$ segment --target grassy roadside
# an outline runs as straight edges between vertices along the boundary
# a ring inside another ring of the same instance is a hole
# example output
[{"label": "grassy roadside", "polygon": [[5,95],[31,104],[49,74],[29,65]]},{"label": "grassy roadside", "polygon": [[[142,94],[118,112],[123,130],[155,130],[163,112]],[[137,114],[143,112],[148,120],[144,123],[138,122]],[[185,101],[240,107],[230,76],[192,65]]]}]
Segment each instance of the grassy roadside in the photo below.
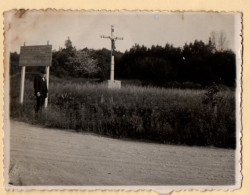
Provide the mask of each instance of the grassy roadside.
[{"label": "grassy roadside", "polygon": [[20,77],[11,77],[10,107],[10,113],[11,117],[24,121],[43,125],[47,127],[51,127],[65,129],[74,129],[77,131],[88,131],[115,137],[127,137],[137,139],[145,139],[165,143],[210,146],[229,148],[235,148],[235,95],[233,91],[227,90],[221,91],[218,95],[218,112],[217,116],[214,115],[212,106],[201,103],[205,93],[205,90],[172,89],[132,86],[127,85],[120,90],[107,90],[105,84],[101,83],[97,84],[82,82],[68,81],[54,77],[51,77],[49,93],[49,107],[44,111],[39,119],[34,118],[34,112],[35,98],[33,95],[33,87],[32,76],[27,77],[25,84],[25,92],[24,103],[21,107],[19,103],[19,87]]}]

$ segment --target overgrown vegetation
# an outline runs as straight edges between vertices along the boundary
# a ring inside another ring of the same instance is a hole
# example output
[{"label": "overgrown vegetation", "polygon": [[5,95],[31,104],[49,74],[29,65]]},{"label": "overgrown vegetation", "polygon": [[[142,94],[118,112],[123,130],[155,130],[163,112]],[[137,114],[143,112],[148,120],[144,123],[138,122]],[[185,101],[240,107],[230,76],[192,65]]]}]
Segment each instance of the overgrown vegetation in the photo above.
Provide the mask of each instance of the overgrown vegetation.
[{"label": "overgrown vegetation", "polygon": [[[124,53],[114,51],[115,61],[115,79],[140,80],[143,85],[148,85],[169,88],[204,88],[214,82],[231,87],[235,87],[236,69],[236,62],[235,55],[231,50],[223,49],[223,44],[225,39],[222,35],[216,47],[214,35],[210,38],[208,44],[197,40],[192,43],[186,44],[181,48],[168,44],[164,46],[154,45],[150,48],[136,44],[129,50]],[[52,60],[51,73],[59,77],[94,78],[103,81],[109,79],[110,75],[110,50],[106,49],[101,49],[97,50],[85,48],[76,50],[69,38],[65,43],[65,48],[60,48],[58,51],[54,50],[52,56]],[[18,64],[19,54],[11,53],[11,74],[15,74],[19,72]]]},{"label": "overgrown vegetation", "polygon": [[[229,148],[235,148],[236,141],[235,96],[235,81],[236,73],[235,54],[230,50],[225,49],[226,38],[222,35],[217,36],[219,41],[216,41],[216,37],[213,33],[207,44],[197,40],[193,43],[186,44],[181,48],[176,48],[171,45],[146,47],[137,44],[124,54],[120,52],[114,52],[115,58],[115,74],[116,78],[122,79],[122,90],[108,90],[106,85],[103,81],[109,79],[110,69],[110,51],[106,49],[96,50],[85,48],[77,50],[69,39],[65,41],[65,48],[53,51],[49,92],[49,107],[42,113],[40,117],[36,118],[34,112],[35,99],[33,89],[33,74],[41,69],[41,67],[27,67],[27,73],[25,88],[24,105],[19,104],[20,69],[18,65],[19,54],[11,53],[10,57],[11,91],[10,113],[12,118],[46,126],[64,129],[74,129],[78,131],[87,131],[115,137],[126,137],[138,139],[144,139],[166,143],[222,147]],[[220,89],[213,87],[206,90],[214,82]]]},{"label": "overgrown vegetation", "polygon": [[144,46],[136,45],[122,55],[122,57],[117,60],[116,69],[117,77],[124,79],[138,79],[146,81],[151,85],[163,87],[169,87],[169,83],[176,83],[177,86],[187,82],[194,84],[189,87],[200,85],[200,89],[209,85],[214,82],[233,87],[235,86],[236,70],[235,54],[229,50],[216,50],[211,42],[207,44],[201,41],[196,41],[193,43],[185,44],[183,48],[176,48],[166,43],[165,47],[159,46],[152,46],[150,49]]},{"label": "overgrown vegetation", "polygon": [[11,81],[11,98],[10,113],[11,117],[24,121],[38,123],[42,125],[64,129],[74,129],[77,131],[87,131],[115,137],[125,137],[150,140],[165,143],[194,145],[223,147],[228,148],[235,148],[235,101],[234,92],[230,90],[226,90],[218,93],[218,108],[217,115],[214,114],[213,107],[209,104],[202,104],[203,98],[206,92],[205,90],[171,89],[131,86],[124,87],[120,90],[108,90],[104,84],[88,84],[84,81],[81,83],[70,80],[66,81],[52,76],[50,84],[49,106],[38,119],[34,117],[34,112],[35,98],[33,95],[33,89],[32,74],[26,78],[24,103],[21,107],[19,103],[19,76],[12,76]]}]

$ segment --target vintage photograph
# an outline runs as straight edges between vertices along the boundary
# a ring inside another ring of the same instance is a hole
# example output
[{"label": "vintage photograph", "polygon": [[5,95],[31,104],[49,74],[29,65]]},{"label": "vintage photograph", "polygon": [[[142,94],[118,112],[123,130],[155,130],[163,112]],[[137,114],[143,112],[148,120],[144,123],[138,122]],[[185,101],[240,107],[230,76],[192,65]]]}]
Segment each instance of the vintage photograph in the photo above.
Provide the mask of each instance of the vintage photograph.
[{"label": "vintage photograph", "polygon": [[82,11],[49,10],[11,10],[4,13],[5,77],[5,186],[9,189],[45,189],[66,188],[81,189],[124,189],[129,186],[133,189],[151,189],[169,187],[181,189],[220,189],[228,190],[239,187],[241,180],[240,150],[241,122],[240,100],[241,88],[241,13],[199,12]]}]

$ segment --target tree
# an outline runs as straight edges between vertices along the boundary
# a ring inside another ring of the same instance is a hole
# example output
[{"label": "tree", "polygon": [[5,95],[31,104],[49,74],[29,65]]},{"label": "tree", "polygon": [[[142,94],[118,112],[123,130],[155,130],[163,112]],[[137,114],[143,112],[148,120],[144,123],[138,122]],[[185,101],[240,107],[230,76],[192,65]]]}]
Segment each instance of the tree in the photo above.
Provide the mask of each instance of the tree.
[{"label": "tree", "polygon": [[13,75],[19,72],[20,71],[19,62],[19,54],[16,53],[18,52],[13,52],[15,53],[10,53],[10,74]]},{"label": "tree", "polygon": [[[114,52],[115,60],[115,74],[118,79],[138,79],[147,84],[163,87],[164,86],[171,86],[167,84],[177,82],[180,86],[186,82],[190,82],[194,84],[199,84],[204,87],[213,82],[224,84],[230,86],[235,86],[235,81],[236,73],[235,54],[230,50],[226,49],[227,41],[225,34],[221,33],[218,37],[216,33],[212,32],[208,43],[204,43],[203,41],[196,40],[192,43],[186,44],[181,48],[177,48],[167,43],[164,47],[157,45],[149,48],[136,44],[129,50],[122,53],[116,51]],[[73,47],[70,39],[65,41],[65,48],[61,49],[58,51],[53,51],[51,71],[58,76],[89,77],[99,78],[101,80],[99,81],[108,79],[110,75],[110,50],[104,49],[96,50],[85,48],[81,50],[77,50]]]},{"label": "tree", "polygon": [[72,42],[69,37],[68,38],[65,42],[65,48],[68,49],[73,49]]},{"label": "tree", "polygon": [[[92,50],[90,51],[90,55],[92,58],[97,60],[97,65],[99,69],[99,73],[96,76],[102,81],[109,79],[110,75],[110,50],[104,48],[102,49],[96,50]],[[115,65],[116,63],[117,57],[117,53],[115,50],[114,54],[115,58]]]},{"label": "tree", "polygon": [[77,48],[73,47],[72,42],[69,37],[68,38],[65,42],[65,48],[60,48],[59,51],[53,51],[52,56],[52,63],[51,72],[58,76],[65,76],[69,75],[71,76],[75,76],[75,74],[74,69],[73,69],[71,64],[69,64],[69,58],[73,58],[76,54],[76,49]]},{"label": "tree", "polygon": [[97,60],[93,59],[90,55],[88,51],[89,50],[79,50],[81,51],[76,51],[76,53],[74,57],[69,57],[69,60],[68,65],[72,67],[75,73],[79,76],[93,77],[97,75],[100,69],[99,68],[97,65]]},{"label": "tree", "polygon": [[221,31],[222,32],[216,32],[214,31],[210,33],[210,39],[211,43],[210,43],[216,50],[217,51],[224,51],[228,49],[228,45],[229,41],[228,42],[226,35],[225,36],[225,32]]}]

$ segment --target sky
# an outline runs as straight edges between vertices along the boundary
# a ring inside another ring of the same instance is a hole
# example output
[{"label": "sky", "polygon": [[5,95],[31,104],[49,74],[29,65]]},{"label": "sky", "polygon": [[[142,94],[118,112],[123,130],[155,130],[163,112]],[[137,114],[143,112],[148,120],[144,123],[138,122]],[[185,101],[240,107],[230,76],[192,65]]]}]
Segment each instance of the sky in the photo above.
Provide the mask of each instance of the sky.
[{"label": "sky", "polygon": [[153,45],[159,45],[164,46],[168,43],[176,47],[181,47],[186,43],[194,42],[196,40],[201,40],[207,44],[211,33],[211,32],[224,33],[227,39],[227,45],[228,49],[235,50],[235,15],[232,13],[178,12],[121,12],[73,11],[61,11],[50,10],[46,11],[28,11],[21,15],[13,11],[5,12],[5,38],[11,52],[20,52],[20,46],[27,45],[42,45],[47,44],[47,40],[51,44],[54,50],[58,50],[60,47],[64,48],[65,41],[69,37],[73,44],[78,50],[86,47],[94,49],[100,49],[105,48],[110,49],[110,40],[101,38],[100,35],[110,36],[112,24],[115,27],[114,36],[125,38],[116,42],[116,50],[123,52],[130,49],[135,44],[143,45],[150,47]]}]

